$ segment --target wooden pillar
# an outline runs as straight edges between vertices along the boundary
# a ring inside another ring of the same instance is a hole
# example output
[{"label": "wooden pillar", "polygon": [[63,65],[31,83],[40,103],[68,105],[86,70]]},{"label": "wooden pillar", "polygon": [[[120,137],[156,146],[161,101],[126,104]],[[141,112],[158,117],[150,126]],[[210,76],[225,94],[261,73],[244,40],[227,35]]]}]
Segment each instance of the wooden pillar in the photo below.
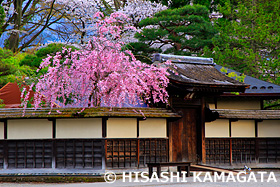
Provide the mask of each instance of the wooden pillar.
[{"label": "wooden pillar", "polygon": [[255,136],[257,139],[258,135],[258,122],[260,121],[256,120],[255,121]]},{"label": "wooden pillar", "polygon": [[[141,139],[137,138],[137,154],[136,152],[137,158],[137,168],[141,167],[140,166],[140,140]],[[130,149],[130,151],[131,151],[131,150]],[[130,160],[130,162],[131,162],[131,161]],[[144,164],[145,164],[145,163],[144,162]]]},{"label": "wooden pillar", "polygon": [[55,169],[56,167],[56,159],[57,155],[56,146],[56,119],[54,118],[49,118],[48,120],[52,122],[52,169]]},{"label": "wooden pillar", "polygon": [[205,102],[204,97],[202,97],[201,102],[201,122],[200,127],[201,125],[200,133],[200,135],[198,131],[198,136],[200,139],[201,140],[197,142],[199,143],[200,141],[200,144],[198,144],[199,148],[198,150],[200,151],[199,153],[201,158],[201,162],[204,164],[206,164],[206,155],[205,138]]},{"label": "wooden pillar", "polygon": [[229,143],[229,150],[230,148],[229,153],[229,161],[231,166],[232,164],[232,138],[230,138]]},{"label": "wooden pillar", "polygon": [[107,117],[103,117],[102,120],[102,137],[105,138],[107,137],[107,122],[108,118]]},{"label": "wooden pillar", "polygon": [[[136,152],[137,160],[137,168],[141,167],[140,166],[140,146],[139,131],[139,123],[140,119],[138,117],[137,119],[137,154]],[[130,162],[131,164],[131,159]]]},{"label": "wooden pillar", "polygon": [[2,121],[4,122],[4,139],[3,143],[4,143],[3,147],[4,151],[4,155],[2,156],[4,156],[3,160],[4,158],[3,167],[4,169],[8,169],[8,148],[7,133],[7,120]]},{"label": "wooden pillar", "polygon": [[52,148],[53,152],[52,161],[52,169],[55,169],[56,167],[56,161],[57,153],[56,138],[56,119],[54,119],[52,120],[53,124],[52,127],[53,125],[53,139],[52,146],[53,144]]},{"label": "wooden pillar", "polygon": [[107,167],[107,122],[108,118],[107,117],[103,117],[102,120],[102,138],[103,136],[102,145],[103,148],[102,153],[102,170],[105,170]]},{"label": "wooden pillar", "polygon": [[168,145],[169,152],[168,154],[168,158],[169,160],[167,161],[171,162],[173,161],[172,150],[172,144],[173,146],[172,139],[172,125],[171,121],[168,120],[167,123],[168,128],[167,129]]},{"label": "wooden pillar", "polygon": [[256,163],[259,163],[259,142],[258,139],[259,141],[258,136],[258,122],[261,122],[261,120],[255,120],[255,159]]},{"label": "wooden pillar", "polygon": [[101,165],[103,171],[104,170],[107,168],[107,158],[106,160],[107,156],[107,141],[108,140],[104,139],[102,141],[102,147],[104,148],[102,152],[101,150],[102,156],[102,167]]},{"label": "wooden pillar", "polygon": [[229,138],[230,136],[229,145],[229,154],[230,160],[229,161],[231,166],[232,164],[232,157],[233,159],[232,154],[232,140],[231,135],[232,137],[231,133],[232,135],[231,130],[231,122],[232,122],[230,118],[229,121]]}]

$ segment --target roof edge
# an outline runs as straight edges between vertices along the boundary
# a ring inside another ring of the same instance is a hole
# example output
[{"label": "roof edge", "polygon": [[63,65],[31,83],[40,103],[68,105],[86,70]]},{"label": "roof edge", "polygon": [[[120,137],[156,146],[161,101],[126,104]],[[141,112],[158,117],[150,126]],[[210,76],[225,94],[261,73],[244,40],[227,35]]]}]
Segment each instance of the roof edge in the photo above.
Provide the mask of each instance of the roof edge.
[{"label": "roof edge", "polygon": [[212,65],[217,65],[213,62],[213,58],[196,57],[190,56],[173,55],[165,54],[155,53],[157,54],[154,54],[153,62],[160,61],[158,62],[163,62],[167,60],[171,60],[172,62],[181,63],[195,64]]}]

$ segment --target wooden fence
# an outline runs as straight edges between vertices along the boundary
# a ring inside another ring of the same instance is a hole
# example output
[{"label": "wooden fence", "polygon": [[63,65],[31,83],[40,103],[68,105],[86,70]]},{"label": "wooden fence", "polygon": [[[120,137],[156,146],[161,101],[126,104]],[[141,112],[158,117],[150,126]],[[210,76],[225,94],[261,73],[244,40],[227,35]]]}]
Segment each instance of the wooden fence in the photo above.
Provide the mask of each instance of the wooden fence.
[{"label": "wooden fence", "polygon": [[280,138],[206,138],[206,160],[207,164],[228,164],[249,163],[280,163]]}]

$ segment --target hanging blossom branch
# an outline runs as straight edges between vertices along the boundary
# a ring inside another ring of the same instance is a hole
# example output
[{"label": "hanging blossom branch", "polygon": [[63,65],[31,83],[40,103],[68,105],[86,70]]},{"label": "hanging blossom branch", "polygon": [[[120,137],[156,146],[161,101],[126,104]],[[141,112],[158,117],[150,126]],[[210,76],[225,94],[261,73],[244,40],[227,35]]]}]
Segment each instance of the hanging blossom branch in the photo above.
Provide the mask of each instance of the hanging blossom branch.
[{"label": "hanging blossom branch", "polygon": [[[154,102],[159,102],[168,103],[168,95],[166,88],[169,82],[167,68],[167,66],[158,66],[145,64],[137,60],[134,56],[131,51],[121,49],[124,44],[118,39],[123,30],[132,29],[136,28],[129,26],[125,26],[124,21],[128,19],[125,14],[118,12],[112,13],[110,17],[105,17],[102,13],[98,12],[93,16],[99,20],[95,23],[96,30],[96,34],[84,49],[77,51],[71,51],[71,49],[64,49],[64,51],[53,56],[49,56],[41,62],[40,69],[48,68],[47,73],[41,76],[37,84],[35,84],[34,107],[39,108],[46,105],[52,108],[56,105],[63,107],[95,107],[99,106],[122,107],[124,103],[135,105],[139,104],[139,100],[148,104]],[[26,106],[28,93],[24,97],[23,106]],[[171,64],[168,60],[167,64]]]}]

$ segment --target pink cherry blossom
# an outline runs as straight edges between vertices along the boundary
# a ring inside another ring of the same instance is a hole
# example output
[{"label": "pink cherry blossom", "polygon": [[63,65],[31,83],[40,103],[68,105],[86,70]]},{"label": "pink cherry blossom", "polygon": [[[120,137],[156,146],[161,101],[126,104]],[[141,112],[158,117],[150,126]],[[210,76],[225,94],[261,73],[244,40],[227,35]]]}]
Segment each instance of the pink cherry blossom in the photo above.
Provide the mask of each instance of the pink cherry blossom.
[{"label": "pink cherry blossom", "polygon": [[[118,39],[124,29],[131,29],[131,26],[127,27],[121,22],[127,18],[123,13],[119,13],[112,13],[109,18],[103,20],[102,13],[94,15],[100,17],[95,24],[97,31],[94,37],[90,40],[85,48],[78,51],[73,51],[65,49],[62,53],[57,53],[56,55],[48,57],[42,61],[40,68],[49,68],[46,74],[42,75],[35,86],[36,90],[34,97],[34,107],[37,108],[48,105],[52,108],[56,106],[65,107],[95,107],[100,106],[121,107],[125,102],[129,104],[134,105],[145,102],[146,103],[159,102],[168,103],[168,95],[166,88],[169,82],[167,75],[168,75],[166,66],[149,65],[136,60],[131,51],[126,50],[122,50],[123,43]],[[26,96],[23,104],[26,108]]]}]

